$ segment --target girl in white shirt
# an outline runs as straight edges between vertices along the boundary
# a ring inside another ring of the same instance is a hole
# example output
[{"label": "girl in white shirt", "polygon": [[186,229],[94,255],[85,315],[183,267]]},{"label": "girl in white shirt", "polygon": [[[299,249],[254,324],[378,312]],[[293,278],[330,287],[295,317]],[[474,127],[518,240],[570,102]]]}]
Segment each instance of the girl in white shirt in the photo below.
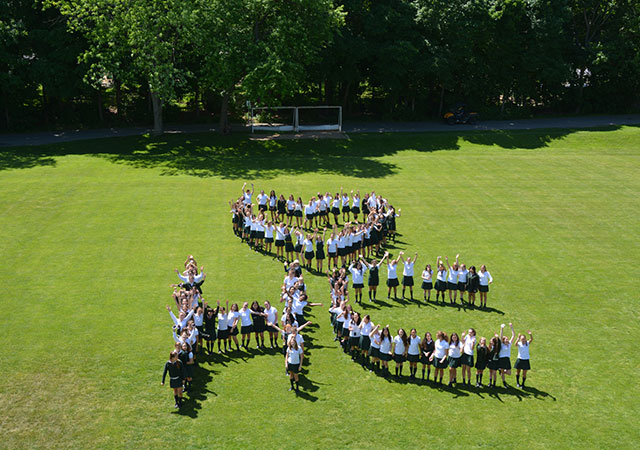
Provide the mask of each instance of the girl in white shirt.
[{"label": "girl in white shirt", "polygon": [[338,267],[338,240],[335,232],[332,232],[329,239],[326,242],[328,258],[328,270],[331,270],[331,266],[333,262],[334,269]]},{"label": "girl in white shirt", "polygon": [[355,303],[361,303],[362,297],[362,290],[364,286],[364,275],[367,269],[366,265],[363,260],[352,263],[348,268],[351,273],[353,277],[353,286],[355,293]]},{"label": "girl in white shirt", "polygon": [[285,234],[286,226],[281,222],[275,229],[276,239],[275,237],[276,257],[280,259],[284,259]]},{"label": "girl in white shirt", "polygon": [[418,253],[416,252],[414,256],[413,260],[409,257],[403,260],[403,281],[402,298],[405,299],[405,290],[408,286],[410,290],[410,297],[413,301],[413,288],[414,282],[413,278],[414,274],[414,266],[417,259]]},{"label": "girl in white shirt", "polygon": [[350,219],[349,214],[350,210],[349,205],[349,201],[350,199],[348,194],[347,193],[343,193],[343,189],[341,186],[340,192],[340,196],[342,204],[342,208],[343,222],[347,223]]},{"label": "girl in white shirt", "polygon": [[278,199],[274,190],[273,189],[270,193],[269,198],[269,209],[271,217],[271,220],[275,222],[276,220],[277,215],[276,210],[277,212],[277,201]]},{"label": "girl in white shirt", "polygon": [[393,342],[393,358],[396,363],[395,373],[396,371],[396,377],[402,376],[402,372],[403,364],[406,359],[407,352],[408,348],[408,339],[405,331],[402,328],[398,330],[398,334],[394,337]]},{"label": "girl in white shirt", "polygon": [[432,275],[433,275],[431,265],[427,264],[422,274],[422,288],[424,292],[424,298],[425,302],[430,302],[430,293],[433,288]]},{"label": "girl in white shirt", "polygon": [[459,339],[458,334],[454,332],[451,335],[448,353],[449,379],[449,387],[451,387],[457,383],[457,369],[461,364],[461,354],[463,346]]},{"label": "girl in white shirt", "polygon": [[467,270],[466,266],[463,262],[459,267],[458,276],[458,290],[460,293],[460,297],[461,303],[464,303],[464,292],[466,291],[467,283],[467,277],[469,273],[469,270]]},{"label": "girl in white shirt", "polygon": [[361,352],[361,366],[366,364],[369,368],[369,353],[371,345],[370,334],[373,327],[369,316],[367,313],[362,319],[359,325],[361,334],[360,339],[359,347]]},{"label": "girl in white shirt", "polygon": [[441,260],[441,256],[437,256],[436,265],[438,268],[437,272],[437,276],[435,285],[436,295],[436,304],[439,300],[440,296],[443,304],[445,301],[445,292],[447,288],[446,273],[446,269],[444,265]]},{"label": "girl in white shirt", "polygon": [[294,209],[294,216],[296,220],[296,225],[297,227],[301,227],[301,223],[303,215],[304,206],[301,197],[298,197]]},{"label": "girl in white shirt", "polygon": [[350,210],[353,214],[354,218],[354,222],[358,220],[358,216],[360,213],[360,208],[361,200],[359,190],[354,194],[352,189],[351,193],[352,197],[352,204]]},{"label": "girl in white shirt", "polygon": [[272,248],[272,245],[274,241],[274,237],[275,227],[272,221],[268,221],[263,227],[264,228],[265,244],[265,252],[270,253]]},{"label": "girl in white shirt", "polygon": [[315,255],[313,246],[314,240],[314,235],[309,233],[303,241],[302,245],[304,252],[304,256],[308,270],[312,270],[312,261]]},{"label": "girl in white shirt", "polygon": [[474,350],[476,342],[476,333],[474,329],[470,328],[466,335],[463,331],[462,336],[463,350],[461,363],[462,367],[462,372],[463,384],[471,384],[471,369],[474,365]]},{"label": "girl in white shirt", "polygon": [[269,199],[269,197],[265,194],[264,190],[261,190],[257,197],[258,205],[258,209],[260,213],[264,213],[267,209],[268,208],[267,203]]},{"label": "girl in white shirt", "polygon": [[457,299],[458,285],[458,278],[459,270],[458,259],[459,255],[456,255],[456,260],[452,267],[449,263],[448,257],[445,256],[445,260],[449,270],[447,280],[447,288],[448,290],[450,303],[455,304]]},{"label": "girl in white shirt", "polygon": [[431,362],[432,360],[435,368],[434,379],[437,383],[442,384],[444,369],[447,365],[446,360],[448,353],[449,348],[449,344],[448,339],[445,333],[441,331],[437,331],[436,335],[436,339],[435,343],[434,350],[430,358]]},{"label": "girl in white shirt", "polygon": [[382,366],[382,375],[385,377],[389,376],[389,372],[388,363],[391,358],[391,352],[392,338],[389,329],[388,325],[381,331],[380,344],[380,348],[379,353]]},{"label": "girl in white shirt", "polygon": [[380,325],[376,325],[369,334],[371,344],[370,349],[371,364],[370,368],[370,372],[372,372],[374,367],[376,369],[376,373],[380,373],[380,356],[381,334],[379,329]]},{"label": "girl in white shirt", "polygon": [[379,284],[379,269],[382,265],[388,256],[388,252],[385,252],[383,258],[379,262],[374,258],[369,265],[363,261],[369,272],[368,281],[368,286],[369,302],[376,301],[377,288]]},{"label": "girl in white shirt", "polygon": [[246,350],[250,344],[252,328],[252,322],[251,311],[248,302],[244,302],[242,308],[238,311],[240,320],[242,345]]},{"label": "girl in white shirt", "polygon": [[251,190],[247,189],[245,193],[245,188],[247,184],[246,181],[243,185],[242,189],[242,193],[243,203],[246,205],[251,205],[252,201],[252,196],[254,192],[254,186],[252,182],[251,186]]},{"label": "girl in white shirt", "polygon": [[340,194],[336,192],[335,196],[332,201],[331,204],[331,212],[334,216],[335,225],[337,226],[338,224],[338,220],[340,213]]},{"label": "girl in white shirt", "polygon": [[487,270],[485,265],[483,264],[478,272],[479,280],[480,306],[486,309],[487,295],[489,291],[489,286],[493,281],[491,274]]},{"label": "girl in white shirt", "polygon": [[511,346],[514,340],[515,336],[515,332],[512,323],[508,323],[511,329],[511,338],[507,338],[506,336],[503,336],[503,332],[505,324],[501,325],[500,333],[499,337],[501,341],[501,345],[499,355],[499,365],[501,377],[503,382],[503,386],[507,386],[505,375],[511,375],[511,361],[510,363]]},{"label": "girl in white shirt", "polygon": [[359,357],[360,353],[360,343],[361,331],[360,326],[361,320],[360,316],[358,312],[353,312],[350,322],[349,327],[349,347],[352,361],[356,361]]},{"label": "girl in white shirt", "polygon": [[410,335],[408,339],[407,360],[409,361],[410,367],[410,378],[415,378],[417,370],[417,365],[420,358],[420,348],[421,338],[417,335],[417,331],[414,327],[410,332]]},{"label": "girl in white shirt", "polygon": [[290,195],[289,198],[286,203],[287,213],[286,211],[287,219],[287,225],[289,228],[292,224],[292,218],[294,217],[295,213],[295,209],[296,203],[293,195]]},{"label": "girl in white shirt", "polygon": [[[238,333],[239,335],[238,325],[239,327],[239,319],[240,315],[239,310],[237,303],[233,303],[228,314],[228,319],[229,335],[231,339],[232,339],[236,346],[237,350],[240,350],[239,344],[237,338]],[[231,348],[231,343],[229,344],[230,348]]]},{"label": "girl in white shirt", "polygon": [[404,253],[400,250],[398,257],[394,260],[390,260],[388,264],[387,263],[388,273],[387,283],[388,289],[388,299],[390,299],[391,290],[393,287],[394,294],[394,298],[397,299],[397,287],[399,283],[397,276],[397,265],[401,258]]},{"label": "girl in white shirt", "polygon": [[287,345],[287,349],[285,363],[285,367],[289,375],[291,387],[290,386],[289,391],[294,390],[294,380],[295,382],[295,391],[299,393],[299,371],[302,365],[304,358],[303,350],[299,346],[296,339],[290,339]]},{"label": "girl in white shirt", "polygon": [[[529,347],[533,339],[531,331],[526,331],[530,338],[527,340],[525,334],[519,334],[517,342],[518,352],[518,357],[515,364],[516,371],[517,388],[525,387],[527,373],[530,369],[530,360]],[[520,374],[522,370],[522,382],[520,385]]]},{"label": "girl in white shirt", "polygon": [[218,323],[217,333],[218,341],[218,352],[222,354],[221,347],[221,342],[225,343],[224,344],[224,353],[226,353],[228,349],[227,348],[229,341],[228,316],[227,312],[229,307],[227,299],[226,308],[219,306],[219,310],[217,315]]},{"label": "girl in white shirt", "polygon": [[[276,323],[277,319],[277,309],[271,305],[269,301],[264,301],[264,309],[265,323]],[[278,331],[275,327],[271,326],[267,326],[265,330],[269,332],[271,348],[277,347],[277,343]]]}]

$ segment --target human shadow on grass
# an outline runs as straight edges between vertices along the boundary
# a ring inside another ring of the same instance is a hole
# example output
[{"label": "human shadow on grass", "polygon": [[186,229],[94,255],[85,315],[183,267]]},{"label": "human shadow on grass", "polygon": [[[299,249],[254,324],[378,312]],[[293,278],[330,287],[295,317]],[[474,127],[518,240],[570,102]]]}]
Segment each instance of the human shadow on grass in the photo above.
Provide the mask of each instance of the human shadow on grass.
[{"label": "human shadow on grass", "polygon": [[179,134],[156,136],[133,136],[70,142],[30,147],[5,147],[0,152],[0,170],[17,169],[56,165],[56,157],[71,155],[95,156],[119,164],[123,164],[138,168],[160,168],[163,175],[188,175],[200,177],[218,176],[225,179],[274,178],[282,174],[297,175],[312,173],[337,175],[361,178],[381,178],[397,174],[398,168],[396,164],[378,160],[382,157],[392,156],[403,150],[426,152],[458,150],[460,138],[472,143],[509,149],[537,149],[546,147],[552,142],[576,131],[609,131],[619,129],[619,125],[589,129],[563,129],[470,131],[464,133],[444,132],[406,134],[388,133],[361,134],[347,140],[332,140],[314,139],[279,141],[270,140],[260,141],[249,140],[245,134],[222,136],[213,133]]},{"label": "human shadow on grass", "polygon": [[208,394],[217,395],[214,391],[208,389],[207,387],[213,379],[213,375],[218,373],[218,371],[214,369],[206,369],[197,364],[194,368],[194,374],[191,389],[183,396],[183,405],[179,410],[172,412],[175,414],[192,418],[197,418],[199,410],[202,408],[202,402],[206,400]]}]

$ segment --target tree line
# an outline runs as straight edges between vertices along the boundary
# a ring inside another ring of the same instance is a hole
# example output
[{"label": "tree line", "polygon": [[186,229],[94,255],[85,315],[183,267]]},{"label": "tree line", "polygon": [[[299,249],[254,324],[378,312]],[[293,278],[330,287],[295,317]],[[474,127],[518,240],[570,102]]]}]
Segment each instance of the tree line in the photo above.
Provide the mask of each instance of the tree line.
[{"label": "tree line", "polygon": [[163,120],[206,121],[215,116],[222,131],[228,131],[230,118],[241,118],[248,100],[258,105],[342,105],[346,116],[407,120],[440,117],[451,104],[464,101],[486,117],[519,117],[540,113],[565,113],[619,112],[637,109],[640,104],[640,0],[7,0],[0,14],[0,129],[7,130],[154,122],[155,131],[162,132]]}]

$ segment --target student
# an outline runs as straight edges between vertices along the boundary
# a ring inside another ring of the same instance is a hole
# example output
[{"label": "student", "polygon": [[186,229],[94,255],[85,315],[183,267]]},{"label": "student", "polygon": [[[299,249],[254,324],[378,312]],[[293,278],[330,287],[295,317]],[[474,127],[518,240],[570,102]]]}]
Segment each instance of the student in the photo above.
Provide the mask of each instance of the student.
[{"label": "student", "polygon": [[462,366],[462,372],[463,384],[471,384],[471,369],[474,365],[474,350],[476,342],[476,333],[474,329],[470,328],[465,337],[465,333],[463,331],[462,336],[463,350],[461,362]]},{"label": "student", "polygon": [[294,260],[293,256],[294,248],[291,233],[288,227],[285,227],[284,230],[285,251],[286,253],[286,261],[290,261]]},{"label": "student", "polygon": [[324,243],[325,242],[326,228],[324,228],[322,234],[318,236],[318,231],[316,228],[314,231],[314,238],[316,246],[316,255],[315,253],[316,261],[316,270],[321,273],[323,269],[323,262],[325,258]]},{"label": "student", "polygon": [[245,193],[245,188],[247,184],[246,181],[243,185],[242,190],[242,196],[243,202],[245,206],[248,206],[252,204],[252,196],[254,192],[254,186],[252,182],[251,186],[251,190],[247,189]]},{"label": "student", "polygon": [[449,382],[448,386],[451,387],[455,384],[457,384],[457,368],[460,367],[461,362],[461,358],[462,344],[457,333],[453,332],[451,335],[450,340],[448,354],[447,363],[449,367]]},{"label": "student", "polygon": [[486,308],[487,299],[487,295],[489,291],[489,286],[493,281],[491,274],[487,271],[486,267],[487,266],[483,264],[480,269],[479,274],[478,272],[479,277],[479,281],[480,303],[482,308]]},{"label": "student", "polygon": [[451,304],[455,304],[457,299],[458,285],[458,278],[459,272],[458,259],[459,255],[456,255],[456,261],[452,267],[449,263],[448,257],[445,256],[446,263],[448,268],[447,287],[449,295],[449,299]]},{"label": "student", "polygon": [[276,239],[275,237],[276,257],[280,259],[284,259],[285,234],[285,227],[284,223],[280,223],[275,229]]},{"label": "student", "polygon": [[353,190],[351,190],[352,200],[352,202],[350,210],[354,217],[354,221],[358,222],[358,216],[360,213],[360,206],[361,202],[359,190],[357,191],[355,195],[354,196]]},{"label": "student", "polygon": [[244,302],[241,309],[240,308],[239,313],[241,328],[241,334],[242,346],[247,350],[250,344],[251,333],[253,330],[252,314],[249,308],[248,302]]},{"label": "student", "polygon": [[257,197],[258,204],[258,208],[259,212],[263,214],[267,211],[269,198],[265,193],[264,190],[261,190]]},{"label": "student", "polygon": [[182,406],[183,394],[183,382],[186,377],[185,367],[179,359],[177,350],[173,350],[170,354],[169,361],[166,362],[164,368],[161,385],[164,386],[167,373],[169,373],[170,382],[170,386],[173,390],[175,403],[175,408],[179,408]]},{"label": "student", "polygon": [[398,334],[394,337],[393,342],[393,358],[396,363],[396,377],[402,376],[402,372],[403,364],[406,359],[407,352],[408,348],[408,339],[405,331],[402,328],[398,330]]},{"label": "student", "polygon": [[371,340],[370,335],[373,325],[371,322],[370,317],[367,313],[362,319],[359,325],[361,335],[360,339],[359,346],[361,353],[361,365],[369,367],[369,355],[371,344]]},{"label": "student", "polygon": [[289,375],[290,382],[291,386],[288,391],[294,390],[294,380],[295,382],[295,391],[299,393],[299,373],[304,357],[303,349],[299,347],[296,339],[289,339],[287,345],[287,349],[285,363],[285,368]]},{"label": "student", "polygon": [[422,274],[422,288],[424,292],[424,299],[426,303],[430,301],[431,290],[433,289],[432,278],[433,273],[432,272],[431,265],[427,264]]},{"label": "student", "polygon": [[388,363],[391,358],[391,350],[392,340],[388,325],[381,331],[380,344],[380,358],[382,366],[382,375],[385,377],[389,376],[389,372]]},{"label": "student", "polygon": [[342,208],[343,222],[347,223],[350,219],[349,214],[350,213],[349,202],[350,199],[348,194],[347,193],[343,193],[343,188],[341,187],[340,191],[340,195],[342,203]]},{"label": "student", "polygon": [[[237,350],[241,350],[237,339],[237,336],[239,333],[238,327],[240,315],[237,303],[233,303],[230,310],[228,314],[228,319],[229,335],[235,344]],[[231,342],[229,346],[231,349]]]},{"label": "student", "polygon": [[394,298],[397,299],[397,287],[399,284],[397,276],[397,265],[401,258],[404,253],[400,250],[398,257],[394,260],[390,260],[387,266],[388,271],[387,275],[388,297],[386,298],[390,299],[391,290],[393,287],[394,294]]},{"label": "student", "polygon": [[264,310],[257,301],[253,301],[250,308],[250,312],[252,317],[252,331],[254,332],[255,338],[257,344],[257,348],[265,347],[264,346],[265,316]]},{"label": "student", "polygon": [[500,372],[503,383],[503,386],[508,387],[505,379],[505,375],[511,375],[511,364],[510,360],[511,346],[515,337],[515,332],[512,323],[509,323],[512,334],[510,339],[503,335],[503,330],[506,324],[502,324],[500,331],[501,346],[499,354],[499,360]]},{"label": "student", "polygon": [[438,267],[437,276],[435,287],[436,293],[436,304],[441,295],[442,302],[444,305],[445,301],[445,292],[447,288],[446,274],[446,270],[444,265],[441,260],[441,256],[437,256],[436,265]]},{"label": "student", "polygon": [[178,353],[178,357],[184,366],[186,370],[186,374],[184,379],[184,383],[183,392],[189,392],[193,378],[193,372],[194,358],[193,354],[192,349],[189,343],[185,342],[181,345],[181,349]]},{"label": "student", "polygon": [[360,357],[360,343],[361,331],[360,326],[361,320],[360,316],[358,312],[353,312],[349,325],[349,341],[348,346],[352,361],[357,361]]},{"label": "student", "polygon": [[227,299],[226,307],[220,307],[218,301],[218,315],[217,313],[218,324],[217,335],[218,339],[218,352],[221,352],[221,342],[224,343],[224,353],[228,352],[227,347],[229,343],[229,348],[230,350],[229,337],[229,329],[228,324],[230,319],[228,313],[227,313],[229,305]]},{"label": "student", "polygon": [[336,233],[332,232],[330,236],[329,240],[326,241],[327,246],[328,258],[328,270],[332,270],[331,269],[332,262],[334,268],[338,268],[338,241]]},{"label": "student", "polygon": [[264,236],[264,241],[265,245],[264,249],[266,253],[271,253],[272,245],[274,241],[274,235],[275,227],[272,221],[267,221],[266,225],[262,225]]},{"label": "student", "polygon": [[414,282],[413,278],[414,272],[414,266],[417,259],[418,253],[416,252],[413,260],[409,257],[403,260],[404,265],[403,270],[403,281],[402,298],[405,299],[405,290],[408,286],[410,290],[410,297],[413,301],[413,288]]},{"label": "student", "polygon": [[425,335],[420,344],[420,348],[422,368],[422,379],[425,380],[425,369],[427,369],[427,376],[426,380],[428,381],[430,375],[431,367],[433,364],[431,356],[432,356],[435,349],[435,344],[433,340],[430,332],[426,332]]},{"label": "student", "polygon": [[466,287],[469,297],[469,302],[471,306],[475,306],[475,297],[479,287],[479,277],[476,271],[475,266],[470,266],[467,277],[467,287]]},{"label": "student", "polygon": [[276,219],[277,202],[277,198],[276,194],[274,190],[271,190],[268,200],[269,209],[270,213],[270,217],[271,221],[275,221]]},{"label": "student", "polygon": [[436,334],[436,339],[435,343],[434,350],[430,358],[434,363],[435,370],[434,375],[434,379],[438,384],[442,384],[444,369],[447,365],[446,360],[448,354],[449,348],[449,344],[448,339],[445,333],[439,330]]},{"label": "student", "polygon": [[277,201],[277,206],[276,204],[277,212],[274,221],[280,222],[283,221],[287,211],[287,202],[283,194],[281,194]]},{"label": "student", "polygon": [[209,354],[213,354],[214,342],[216,339],[216,321],[217,315],[219,311],[219,300],[218,305],[216,309],[211,309],[205,301],[204,305],[205,311],[203,322],[203,331],[201,334],[204,339],[206,343],[206,347]]},{"label": "student", "polygon": [[381,336],[380,327],[379,325],[375,325],[369,334],[370,341],[371,345],[369,351],[371,359],[370,372],[373,372],[374,367],[376,369],[376,373],[380,373],[380,354]]},{"label": "student", "polygon": [[353,286],[355,293],[355,303],[361,303],[362,295],[362,290],[364,286],[364,274],[367,270],[367,266],[362,259],[360,255],[360,261],[354,262],[347,268],[352,275],[353,279]]},{"label": "student", "polygon": [[501,340],[496,333],[491,339],[489,349],[487,366],[489,369],[489,382],[488,387],[495,387],[496,383],[497,376],[497,372],[500,368],[500,360]]},{"label": "student", "polygon": [[336,227],[338,224],[338,220],[340,213],[340,211],[341,197],[339,193],[336,193],[335,196],[332,201],[331,213],[334,215],[334,220]]},{"label": "student", "polygon": [[313,244],[316,237],[317,239],[317,234],[313,234],[309,233],[303,241],[302,246],[304,249],[304,256],[306,263],[307,270],[311,270],[312,268],[311,264],[314,257],[314,253]]},{"label": "student", "polygon": [[372,260],[370,265],[363,261],[369,272],[368,282],[369,294],[369,301],[376,301],[377,289],[379,285],[379,269],[380,267],[388,256],[388,252],[385,252],[384,256],[378,263],[376,259]]},{"label": "student", "polygon": [[287,213],[286,211],[287,219],[287,227],[293,226],[292,225],[292,220],[295,214],[295,211],[296,203],[293,195],[290,195],[289,198],[286,203]]},{"label": "student", "polygon": [[302,220],[304,207],[301,197],[298,197],[294,209],[294,216],[296,220],[296,226],[300,229]]},{"label": "student", "polygon": [[479,343],[476,348],[476,356],[477,356],[475,365],[476,371],[476,387],[482,387],[482,378],[483,372],[487,366],[489,355],[489,349],[487,346],[485,337],[481,337]]},{"label": "student", "polygon": [[[264,301],[264,320],[268,323],[275,323],[277,320],[277,309],[271,305],[269,301]],[[277,345],[277,339],[278,331],[275,327],[271,326],[267,326],[266,329],[269,333],[271,348],[275,348]]]},{"label": "student", "polygon": [[[527,340],[525,334],[519,334],[517,342],[518,352],[518,357],[515,364],[516,372],[517,387],[525,388],[527,373],[530,369],[530,360],[529,347],[533,339],[531,331],[526,331],[530,338]],[[522,383],[520,383],[520,374],[522,370]]]},{"label": "student", "polygon": [[410,330],[410,335],[408,339],[407,360],[409,361],[410,369],[410,378],[414,379],[417,372],[417,365],[420,358],[421,353],[420,349],[421,339],[417,334],[416,328]]},{"label": "student", "polygon": [[317,206],[314,201],[314,198],[310,198],[309,202],[304,208],[304,228],[312,228],[317,208]]},{"label": "student", "polygon": [[299,260],[303,260],[302,255],[303,245],[305,238],[304,233],[296,228],[294,228],[293,233],[296,238],[296,243],[294,247],[294,251],[296,255],[296,259]]}]

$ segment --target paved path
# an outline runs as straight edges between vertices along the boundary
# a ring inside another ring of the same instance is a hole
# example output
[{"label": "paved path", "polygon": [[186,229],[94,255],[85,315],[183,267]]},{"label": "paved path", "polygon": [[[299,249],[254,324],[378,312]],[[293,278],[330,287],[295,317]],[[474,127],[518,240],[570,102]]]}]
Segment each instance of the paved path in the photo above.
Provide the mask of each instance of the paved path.
[{"label": "paved path", "polygon": [[[483,121],[473,126],[465,125],[451,126],[438,122],[346,122],[343,128],[346,133],[381,132],[417,132],[456,131],[461,133],[471,130],[521,130],[551,128],[586,128],[607,126],[640,125],[640,114],[620,115],[571,117],[544,119],[499,120]],[[16,134],[0,134],[0,147],[19,146],[32,146],[63,142],[103,138],[140,135],[151,132],[151,128],[141,127],[120,128],[85,130],[72,130],[61,132],[47,132]],[[213,125],[200,124],[167,126],[165,133],[189,133],[212,132],[217,131]],[[249,127],[238,125],[233,128],[239,131],[247,131]]]}]

